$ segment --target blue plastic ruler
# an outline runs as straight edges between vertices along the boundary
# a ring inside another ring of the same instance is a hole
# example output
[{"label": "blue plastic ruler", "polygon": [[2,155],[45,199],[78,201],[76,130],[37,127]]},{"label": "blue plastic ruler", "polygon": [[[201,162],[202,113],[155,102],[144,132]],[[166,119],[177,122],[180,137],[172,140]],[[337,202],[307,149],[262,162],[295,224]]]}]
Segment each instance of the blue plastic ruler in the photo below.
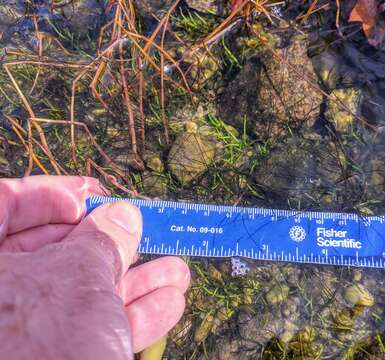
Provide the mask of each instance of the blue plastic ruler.
[{"label": "blue plastic ruler", "polygon": [[[260,260],[367,267],[376,268],[385,268],[385,216],[364,217],[354,214],[322,212],[304,212],[255,208],[249,208],[189,203],[132,199],[125,199],[140,208],[143,218],[143,236],[138,249],[140,253],[154,254],[217,257],[243,257]],[[87,213],[103,203],[118,201],[122,199],[95,196],[87,199]]]}]

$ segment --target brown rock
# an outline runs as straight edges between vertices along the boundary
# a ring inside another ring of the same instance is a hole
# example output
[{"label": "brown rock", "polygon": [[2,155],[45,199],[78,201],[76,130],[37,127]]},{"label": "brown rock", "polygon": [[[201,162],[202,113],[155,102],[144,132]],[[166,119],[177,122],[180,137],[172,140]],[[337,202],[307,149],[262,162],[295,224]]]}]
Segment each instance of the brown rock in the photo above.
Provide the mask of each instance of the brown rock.
[{"label": "brown rock", "polygon": [[218,99],[218,110],[222,119],[226,122],[240,129],[243,128],[245,119],[249,128],[256,133],[258,137],[265,139],[279,136],[289,127],[304,125],[309,128],[314,124],[318,117],[323,97],[321,92],[318,88],[317,79],[310,60],[307,56],[307,39],[294,39],[290,46],[282,49],[278,48],[274,49],[277,58],[267,49],[260,50],[261,52],[249,59],[234,79],[228,85]]},{"label": "brown rock", "polygon": [[185,132],[176,139],[170,150],[168,158],[168,164],[171,171],[174,175],[182,184],[186,184],[204,172],[215,159],[216,147],[216,142],[210,137],[198,132],[194,133],[189,132]]},{"label": "brown rock", "polygon": [[[298,125],[304,122],[309,128],[313,125],[319,114],[320,108],[323,98],[322,94],[317,85],[317,79],[310,60],[307,56],[307,43],[306,39],[296,39],[288,48],[275,50],[279,58],[275,58],[270,54],[264,57],[263,62],[264,66],[261,75],[261,82],[258,100],[261,124],[269,123],[273,134],[280,134],[288,126]],[[257,124],[261,130],[265,129]]]}]

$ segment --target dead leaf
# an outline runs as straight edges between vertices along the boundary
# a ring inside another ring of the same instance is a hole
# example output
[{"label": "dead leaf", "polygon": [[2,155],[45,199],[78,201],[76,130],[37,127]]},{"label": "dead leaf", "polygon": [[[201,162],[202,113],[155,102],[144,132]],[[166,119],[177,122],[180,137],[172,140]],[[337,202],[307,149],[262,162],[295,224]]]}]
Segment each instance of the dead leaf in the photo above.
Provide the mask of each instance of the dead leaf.
[{"label": "dead leaf", "polygon": [[363,30],[367,38],[369,43],[373,46],[379,46],[382,42],[384,38],[385,34],[385,24],[379,20],[379,14],[384,10],[380,6],[378,0],[358,0],[350,13],[349,22],[361,22]]}]

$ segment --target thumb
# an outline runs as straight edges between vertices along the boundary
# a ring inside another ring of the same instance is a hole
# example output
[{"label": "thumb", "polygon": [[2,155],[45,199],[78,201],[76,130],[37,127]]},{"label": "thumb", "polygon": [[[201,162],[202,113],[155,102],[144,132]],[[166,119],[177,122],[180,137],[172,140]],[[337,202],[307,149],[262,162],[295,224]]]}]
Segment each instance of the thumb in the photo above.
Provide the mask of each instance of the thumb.
[{"label": "thumb", "polygon": [[139,242],[142,234],[142,217],[138,208],[126,201],[120,201],[118,202],[105,204],[95,209],[92,213],[82,220],[68,236],[63,241],[87,242],[91,247],[100,247],[106,257],[110,261],[118,280],[127,270],[134,261]]}]

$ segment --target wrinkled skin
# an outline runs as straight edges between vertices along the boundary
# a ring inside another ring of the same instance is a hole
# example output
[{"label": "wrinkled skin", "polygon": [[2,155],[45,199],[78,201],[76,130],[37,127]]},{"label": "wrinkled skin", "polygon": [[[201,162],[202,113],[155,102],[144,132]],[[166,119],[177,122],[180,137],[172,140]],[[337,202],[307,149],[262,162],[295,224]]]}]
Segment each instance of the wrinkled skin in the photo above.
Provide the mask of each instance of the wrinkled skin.
[{"label": "wrinkled skin", "polygon": [[132,359],[134,352],[140,351],[164,335],[176,324],[184,310],[184,294],[189,282],[189,271],[184,262],[177,258],[165,257],[127,270],[136,258],[136,250],[142,231],[141,215],[137,208],[125,202],[120,202],[99,207],[84,219],[84,200],[91,194],[104,194],[104,190],[95,179],[80,177],[58,177],[37,176],[18,180],[0,180],[0,331],[1,359],[110,359]]}]

